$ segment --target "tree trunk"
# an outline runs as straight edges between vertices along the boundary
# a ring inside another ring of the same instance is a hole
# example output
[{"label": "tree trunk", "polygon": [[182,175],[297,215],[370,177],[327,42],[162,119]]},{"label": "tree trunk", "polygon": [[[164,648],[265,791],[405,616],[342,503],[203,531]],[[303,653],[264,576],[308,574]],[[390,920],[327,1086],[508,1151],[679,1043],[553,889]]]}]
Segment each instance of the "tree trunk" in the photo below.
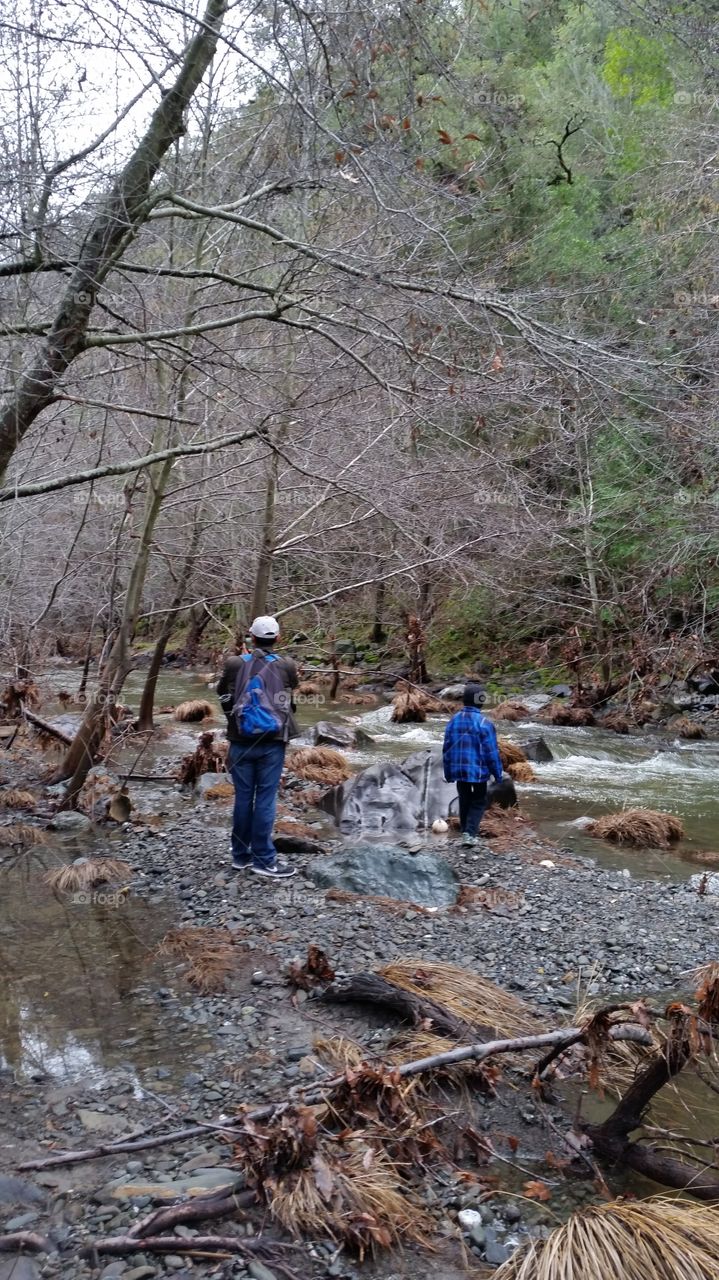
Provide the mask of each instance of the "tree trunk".
[{"label": "tree trunk", "polygon": [[204,631],[211,620],[211,616],[203,604],[198,611],[194,607],[190,612],[190,621],[184,647],[184,653],[185,661],[191,666],[197,664],[199,644]]},{"label": "tree trunk", "polygon": [[133,241],[151,210],[150,191],[165,153],[184,134],[184,115],[213,58],[228,0],[209,0],[203,18],[187,46],[174,83],[164,92],[144,135],[101,204],[87,232],[56,316],[34,359],[18,381],[17,389],[0,412],[0,482],[17,448],[35,419],[52,403],[59,384],[68,367],[87,347],[87,327],[99,290],[125,248]]},{"label": "tree trunk", "polygon": [[279,458],[277,453],[273,451],[268,464],[261,542],[256,569],[251,608],[252,618],[266,614],[267,602],[271,578],[274,548],[276,495],[279,466]]},{"label": "tree trunk", "polygon": [[370,641],[374,644],[382,644],[386,638],[386,634],[383,624],[383,619],[386,589],[386,584],[384,580],[380,580],[376,585],[374,604],[374,619],[372,629],[370,635]]},{"label": "tree trunk", "polygon": [[154,727],[153,717],[156,686],[166,647],[183,600],[194,564],[200,536],[199,511],[195,517],[191,539],[170,608],[165,615],[157,638],[141,696],[138,723],[138,731],[151,731]]}]

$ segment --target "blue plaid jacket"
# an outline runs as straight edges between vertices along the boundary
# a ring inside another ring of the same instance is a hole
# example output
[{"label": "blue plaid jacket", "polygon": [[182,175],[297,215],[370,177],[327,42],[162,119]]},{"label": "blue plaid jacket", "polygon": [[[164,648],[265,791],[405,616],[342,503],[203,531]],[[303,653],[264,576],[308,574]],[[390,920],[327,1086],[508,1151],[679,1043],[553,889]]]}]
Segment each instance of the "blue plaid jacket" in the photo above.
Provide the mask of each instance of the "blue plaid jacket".
[{"label": "blue plaid jacket", "polygon": [[492,722],[483,716],[479,708],[465,707],[453,716],[446,727],[443,746],[443,761],[445,781],[481,782],[488,780],[492,774],[498,782],[502,780],[502,767],[495,728]]}]

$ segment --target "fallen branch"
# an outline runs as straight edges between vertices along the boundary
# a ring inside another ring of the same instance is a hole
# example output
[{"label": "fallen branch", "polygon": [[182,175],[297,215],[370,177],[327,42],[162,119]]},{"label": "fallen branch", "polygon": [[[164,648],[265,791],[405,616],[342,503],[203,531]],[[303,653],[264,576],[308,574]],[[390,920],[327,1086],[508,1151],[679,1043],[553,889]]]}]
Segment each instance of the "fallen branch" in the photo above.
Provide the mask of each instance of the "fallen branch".
[{"label": "fallen branch", "polygon": [[[142,1237],[141,1243],[142,1251],[149,1252],[191,1255],[199,1251],[255,1254],[268,1249],[267,1244],[258,1238],[253,1238],[230,1236],[197,1236],[187,1239],[173,1235]],[[138,1252],[139,1242],[136,1236],[125,1235],[96,1240],[81,1249],[81,1256],[91,1258],[96,1254],[120,1256]]]},{"label": "fallen branch", "polygon": [[663,1185],[687,1191],[700,1200],[719,1201],[719,1171],[665,1154],[651,1144],[643,1141],[630,1141],[630,1134],[642,1126],[645,1114],[655,1095],[681,1071],[692,1056],[692,1045],[684,1025],[679,1021],[666,1044],[636,1077],[608,1118],[601,1125],[585,1124],[582,1130],[591,1141],[595,1153],[606,1162],[630,1168]]},{"label": "fallen branch", "polygon": [[23,714],[26,720],[34,727],[60,741],[63,745],[68,746],[72,745],[73,738],[68,734],[58,728],[46,720],[40,717],[30,710],[23,704]]},{"label": "fallen branch", "polygon": [[0,1252],[49,1252],[51,1248],[49,1241],[36,1233],[21,1231],[0,1235]]},{"label": "fallen branch", "polygon": [[166,1206],[154,1211],[132,1227],[128,1235],[136,1239],[146,1235],[159,1234],[171,1231],[178,1225],[221,1218],[239,1210],[248,1208],[256,1203],[257,1197],[253,1190],[237,1192],[228,1186],[222,1193],[208,1196],[197,1196],[172,1206]]}]

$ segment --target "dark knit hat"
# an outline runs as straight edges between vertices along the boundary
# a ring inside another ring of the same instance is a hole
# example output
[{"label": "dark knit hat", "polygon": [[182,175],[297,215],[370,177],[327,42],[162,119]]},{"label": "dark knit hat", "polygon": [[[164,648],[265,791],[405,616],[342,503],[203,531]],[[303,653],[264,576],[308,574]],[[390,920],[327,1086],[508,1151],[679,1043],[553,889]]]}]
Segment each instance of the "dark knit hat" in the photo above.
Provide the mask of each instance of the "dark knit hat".
[{"label": "dark knit hat", "polygon": [[465,706],[472,706],[481,707],[484,703],[486,699],[486,692],[483,686],[477,683],[468,683],[464,686],[463,695],[463,702]]}]

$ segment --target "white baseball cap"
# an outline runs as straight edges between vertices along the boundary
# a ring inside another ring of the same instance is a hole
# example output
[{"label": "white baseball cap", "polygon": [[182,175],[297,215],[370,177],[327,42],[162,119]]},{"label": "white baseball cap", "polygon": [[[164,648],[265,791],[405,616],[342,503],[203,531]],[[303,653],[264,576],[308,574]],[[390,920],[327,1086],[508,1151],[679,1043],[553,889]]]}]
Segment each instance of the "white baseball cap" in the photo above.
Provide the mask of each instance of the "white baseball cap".
[{"label": "white baseball cap", "polygon": [[252,623],[250,629],[250,634],[259,639],[275,639],[278,637],[280,630],[279,624],[275,618],[271,616],[258,616]]}]

